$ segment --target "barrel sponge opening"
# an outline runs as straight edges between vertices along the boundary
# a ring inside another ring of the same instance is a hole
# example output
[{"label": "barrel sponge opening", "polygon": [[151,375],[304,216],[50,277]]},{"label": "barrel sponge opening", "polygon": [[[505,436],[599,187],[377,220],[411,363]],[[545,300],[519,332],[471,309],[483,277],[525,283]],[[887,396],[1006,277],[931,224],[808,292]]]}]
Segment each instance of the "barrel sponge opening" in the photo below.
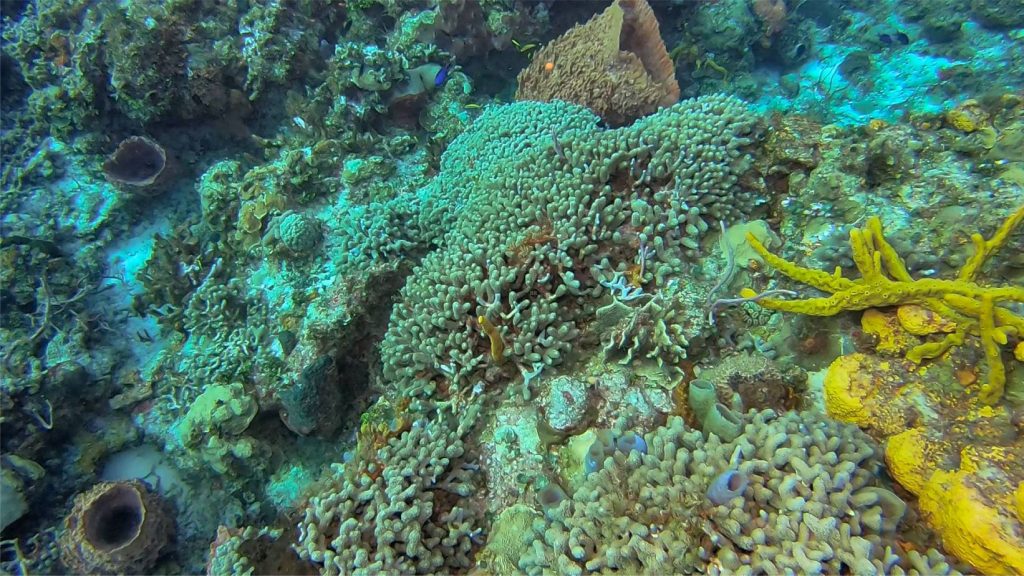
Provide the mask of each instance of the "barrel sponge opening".
[{"label": "barrel sponge opening", "polygon": [[145,188],[152,187],[159,183],[168,166],[168,159],[166,151],[158,143],[145,137],[133,136],[122,141],[116,150],[103,164],[103,169],[108,181],[136,188]]},{"label": "barrel sponge opening", "polygon": [[99,573],[104,574],[145,573],[153,566],[173,538],[175,528],[171,514],[159,495],[150,492],[142,482],[136,480],[124,482],[104,482],[75,497],[73,508],[65,520],[65,530],[59,540],[62,561],[69,570],[75,573]]},{"label": "barrel sponge opening", "polygon": [[127,546],[137,539],[146,516],[145,505],[138,491],[127,485],[116,485],[94,501],[93,505],[85,510],[84,523],[86,539],[98,550],[108,552]]}]

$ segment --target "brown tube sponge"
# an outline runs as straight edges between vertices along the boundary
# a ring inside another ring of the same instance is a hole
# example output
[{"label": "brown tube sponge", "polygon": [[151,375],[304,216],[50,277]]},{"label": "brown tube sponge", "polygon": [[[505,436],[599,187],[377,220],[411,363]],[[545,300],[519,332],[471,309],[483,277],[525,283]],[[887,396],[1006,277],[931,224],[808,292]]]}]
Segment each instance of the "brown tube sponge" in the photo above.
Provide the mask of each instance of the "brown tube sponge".
[{"label": "brown tube sponge", "polygon": [[173,520],[159,496],[150,492],[141,481],[100,483],[75,497],[72,511],[65,519],[65,530],[59,540],[62,561],[70,571],[80,574],[133,574],[146,573],[154,564],[171,540],[175,531]]},{"label": "brown tube sponge", "polygon": [[674,67],[661,37],[658,23],[646,0],[618,0],[608,8],[582,25],[576,26],[538,51],[530,65],[519,74],[516,100],[560,100],[581,104],[591,109],[612,126],[621,126],[678,101],[680,90],[674,74]]},{"label": "brown tube sponge", "polygon": [[167,153],[158,143],[145,137],[133,136],[122,141],[116,150],[103,164],[104,173],[109,181],[153,193],[158,191],[162,182],[166,180],[169,164]]}]

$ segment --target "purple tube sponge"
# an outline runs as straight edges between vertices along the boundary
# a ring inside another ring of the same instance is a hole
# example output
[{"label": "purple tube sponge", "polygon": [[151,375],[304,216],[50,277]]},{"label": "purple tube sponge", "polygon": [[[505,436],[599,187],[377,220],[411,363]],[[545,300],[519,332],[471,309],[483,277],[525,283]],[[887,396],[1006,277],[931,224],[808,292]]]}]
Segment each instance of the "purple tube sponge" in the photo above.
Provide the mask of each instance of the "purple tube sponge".
[{"label": "purple tube sponge", "polygon": [[644,438],[634,432],[626,432],[616,440],[616,450],[628,455],[631,451],[635,450],[642,454],[647,454],[647,445]]},{"label": "purple tube sponge", "polygon": [[614,437],[610,431],[606,430],[597,431],[596,439],[587,451],[584,461],[584,472],[588,475],[600,469],[607,457],[617,453],[628,455],[634,450],[642,454],[647,454],[648,448],[646,442],[642,436],[631,431],[625,432],[622,436]]},{"label": "purple tube sponge", "polygon": [[722,505],[737,497],[741,496],[747,487],[750,479],[745,475],[734,469],[731,469],[724,472],[715,478],[710,485],[707,492],[708,499],[715,505]]},{"label": "purple tube sponge", "polygon": [[593,442],[586,454],[584,461],[584,472],[588,475],[600,469],[606,457],[606,452],[604,444],[599,438]]}]

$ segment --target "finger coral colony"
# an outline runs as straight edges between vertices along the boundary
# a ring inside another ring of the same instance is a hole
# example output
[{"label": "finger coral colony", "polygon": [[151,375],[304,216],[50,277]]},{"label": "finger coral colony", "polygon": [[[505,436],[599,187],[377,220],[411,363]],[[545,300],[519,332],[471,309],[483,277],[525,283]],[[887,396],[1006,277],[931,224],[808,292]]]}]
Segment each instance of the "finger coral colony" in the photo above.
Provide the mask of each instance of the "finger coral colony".
[{"label": "finger coral colony", "polygon": [[6,574],[631,574],[1024,574],[1024,62],[1024,10],[1014,0],[596,0],[589,2],[486,0],[35,1],[3,3],[0,102],[0,571]]}]

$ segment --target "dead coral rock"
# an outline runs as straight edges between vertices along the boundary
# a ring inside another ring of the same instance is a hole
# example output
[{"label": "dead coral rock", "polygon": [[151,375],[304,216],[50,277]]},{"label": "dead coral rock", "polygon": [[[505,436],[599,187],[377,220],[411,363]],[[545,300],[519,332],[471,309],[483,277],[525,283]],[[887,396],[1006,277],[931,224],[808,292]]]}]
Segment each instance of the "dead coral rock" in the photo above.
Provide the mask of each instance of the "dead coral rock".
[{"label": "dead coral rock", "polygon": [[140,481],[99,483],[89,490],[75,497],[72,512],[65,518],[65,531],[59,541],[62,561],[71,572],[79,574],[139,574],[148,572],[173,538],[175,530],[174,521],[163,501]]},{"label": "dead coral rock", "polygon": [[710,368],[701,372],[701,378],[712,381],[720,391],[729,391],[734,397],[738,396],[744,410],[754,409],[758,410],[773,409],[782,412],[798,408],[801,397],[806,387],[807,374],[798,368],[783,368],[773,361],[759,354],[754,354],[744,351],[726,358]]},{"label": "dead coral rock", "polygon": [[587,106],[612,126],[621,126],[678,101],[681,92],[674,75],[674,67],[661,37],[658,23],[646,0],[617,0],[609,8],[586,23],[573,28],[538,51],[531,64],[519,74],[516,100],[561,100]]},{"label": "dead coral rock", "polygon": [[216,538],[211,545],[206,570],[206,576],[218,576],[226,574],[285,574],[299,576],[311,575],[316,573],[313,566],[299,559],[298,555],[290,545],[290,533],[280,528],[264,527],[258,529],[252,526],[232,529],[222,525],[218,527]]}]

